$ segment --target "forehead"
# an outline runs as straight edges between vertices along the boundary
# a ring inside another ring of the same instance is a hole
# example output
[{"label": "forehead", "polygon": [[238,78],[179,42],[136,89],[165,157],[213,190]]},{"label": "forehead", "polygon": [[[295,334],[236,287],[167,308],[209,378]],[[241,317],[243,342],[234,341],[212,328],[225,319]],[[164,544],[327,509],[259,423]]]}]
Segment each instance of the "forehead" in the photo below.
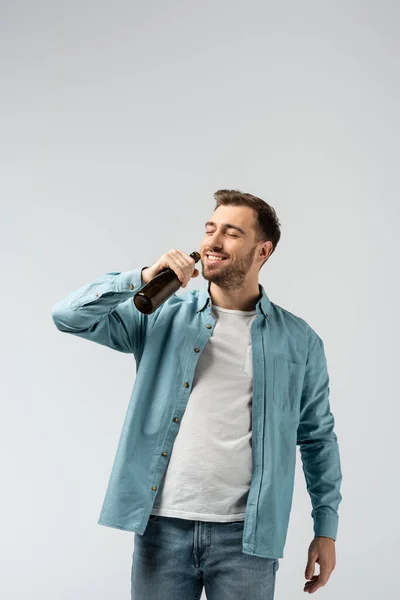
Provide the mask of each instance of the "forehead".
[{"label": "forehead", "polygon": [[254,210],[247,206],[225,206],[221,205],[214,211],[209,220],[209,221],[213,222],[218,226],[229,224],[235,225],[247,231],[254,226],[256,219],[256,214]]}]

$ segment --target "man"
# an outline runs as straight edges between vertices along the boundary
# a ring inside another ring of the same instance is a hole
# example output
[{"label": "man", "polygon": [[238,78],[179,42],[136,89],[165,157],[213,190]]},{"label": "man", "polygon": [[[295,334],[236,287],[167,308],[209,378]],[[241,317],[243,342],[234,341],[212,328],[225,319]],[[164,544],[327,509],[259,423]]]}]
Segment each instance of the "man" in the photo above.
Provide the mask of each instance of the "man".
[{"label": "man", "polygon": [[[342,475],[333,415],[330,411],[329,380],[322,339],[305,321],[272,302],[258,281],[258,273],[275,249],[280,237],[280,225],[273,208],[261,199],[234,189],[215,192],[216,208],[207,225],[200,249],[203,277],[209,282],[208,288],[172,296],[150,315],[141,314],[133,303],[133,295],[165,267],[172,268],[185,288],[192,277],[200,275],[191,256],[174,248],[149,267],[105,274],[53,306],[52,318],[59,329],[135,356],[136,378],[101,513],[98,523],[136,533],[131,576],[132,599],[185,600],[200,598],[203,586],[208,600],[273,600],[275,577],[284,549],[292,500],[297,444],[300,452],[312,509],[314,536],[308,549],[304,591],[311,593],[326,584],[335,565],[335,546]],[[320,575],[314,575],[315,563],[320,565]]]}]

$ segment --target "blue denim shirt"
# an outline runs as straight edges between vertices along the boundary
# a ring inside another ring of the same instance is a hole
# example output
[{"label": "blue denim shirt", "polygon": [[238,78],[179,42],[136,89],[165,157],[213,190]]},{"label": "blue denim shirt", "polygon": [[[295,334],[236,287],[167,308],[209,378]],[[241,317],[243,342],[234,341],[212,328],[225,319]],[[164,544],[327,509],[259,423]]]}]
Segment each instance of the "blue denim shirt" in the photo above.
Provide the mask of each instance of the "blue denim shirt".
[{"label": "blue denim shirt", "polygon": [[[212,335],[215,322],[211,312],[212,302],[208,289],[186,290],[183,295],[174,294],[151,315],[143,315],[134,305],[133,296],[144,284],[141,278],[142,267],[130,271],[106,273],[55,304],[52,309],[52,319],[59,330],[96,342],[121,352],[133,354],[136,362],[136,376],[98,523],[143,535],[187,405],[199,356]],[[338,507],[341,500],[340,487],[342,478],[337,437],[334,432],[334,417],[330,411],[329,380],[323,341],[304,320],[270,301],[263,287],[259,284],[261,296],[256,306],[257,316],[251,326],[253,366],[252,427],[252,479],[247,501],[242,542],[242,552],[262,557],[283,558],[293,494],[297,444],[299,447],[306,483],[311,500],[314,535],[336,539],[338,526]]]}]

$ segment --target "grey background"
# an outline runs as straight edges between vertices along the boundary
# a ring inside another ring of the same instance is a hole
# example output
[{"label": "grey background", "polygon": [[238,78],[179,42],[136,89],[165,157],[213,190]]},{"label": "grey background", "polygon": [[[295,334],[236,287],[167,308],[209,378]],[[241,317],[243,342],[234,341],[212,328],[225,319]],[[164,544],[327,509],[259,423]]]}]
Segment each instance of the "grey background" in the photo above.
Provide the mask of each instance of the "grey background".
[{"label": "grey background", "polygon": [[[399,108],[399,3],[387,1],[285,2],[100,2],[98,1],[1,2],[1,137],[1,179],[2,334],[1,503],[0,592],[3,599],[129,599],[133,534],[97,525],[98,518],[135,375],[134,358],[57,331],[51,319],[51,306],[71,291],[109,271],[122,271],[150,264],[174,246],[189,253],[200,245],[204,223],[214,210],[213,191],[233,187],[258,195],[273,205],[283,226],[279,247],[261,271],[260,281],[273,301],[307,320],[324,340],[331,380],[331,401],[342,458],[343,479],[336,567],[326,587],[316,593],[325,598],[394,599],[398,595],[399,525],[398,379],[399,365],[398,220]],[[276,582],[276,600],[302,598],[308,546],[313,536],[310,504],[298,455],[295,491],[287,541]],[[200,275],[188,288],[207,284]]]}]

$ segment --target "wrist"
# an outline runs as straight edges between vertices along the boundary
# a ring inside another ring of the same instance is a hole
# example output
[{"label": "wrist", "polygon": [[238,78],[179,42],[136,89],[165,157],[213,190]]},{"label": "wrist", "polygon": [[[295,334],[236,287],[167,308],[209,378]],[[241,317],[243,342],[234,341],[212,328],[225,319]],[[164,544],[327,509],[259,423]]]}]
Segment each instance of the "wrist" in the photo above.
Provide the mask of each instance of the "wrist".
[{"label": "wrist", "polygon": [[143,267],[141,271],[141,277],[142,281],[146,284],[150,281],[148,274],[149,267]]}]

